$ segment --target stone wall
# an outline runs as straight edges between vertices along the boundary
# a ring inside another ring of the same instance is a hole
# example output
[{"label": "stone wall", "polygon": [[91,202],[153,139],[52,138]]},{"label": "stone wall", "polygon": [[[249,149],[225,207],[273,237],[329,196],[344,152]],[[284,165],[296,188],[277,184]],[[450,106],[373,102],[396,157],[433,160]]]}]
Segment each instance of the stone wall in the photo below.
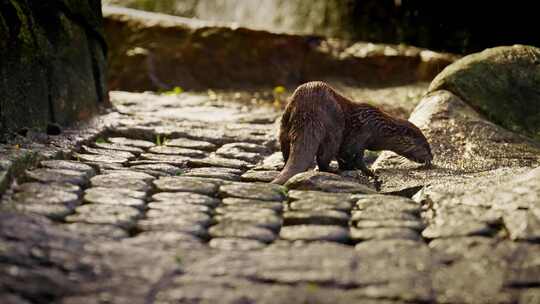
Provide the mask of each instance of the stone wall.
[{"label": "stone wall", "polygon": [[532,28],[535,28],[536,12],[534,1],[523,1],[518,4],[513,4],[506,1],[492,1],[482,5],[472,6],[470,1],[427,1],[405,0],[260,0],[254,1],[232,0],[104,0],[104,4],[111,4],[187,17],[193,17],[211,21],[234,22],[246,27],[282,32],[301,34],[313,34],[348,39],[387,43],[403,43],[436,50],[457,53],[467,53],[476,52],[488,47],[519,43],[540,46],[540,38]]},{"label": "stone wall", "polygon": [[101,5],[101,0],[64,0],[42,1],[20,0],[0,0],[0,135],[26,127],[42,130],[51,122],[65,125],[91,117],[97,110],[99,104],[107,101],[106,86],[106,43],[103,37]]},{"label": "stone wall", "polygon": [[109,87],[113,90],[142,91],[149,90],[169,90],[177,86],[190,90],[205,90],[209,88],[226,89],[242,89],[265,86],[295,86],[310,80],[338,80],[355,85],[382,85],[411,83],[421,81],[430,81],[446,66],[455,60],[455,56],[402,45],[377,45],[369,43],[353,43],[342,40],[305,35],[280,34],[209,22],[106,5],[103,9],[106,38],[109,44]]}]

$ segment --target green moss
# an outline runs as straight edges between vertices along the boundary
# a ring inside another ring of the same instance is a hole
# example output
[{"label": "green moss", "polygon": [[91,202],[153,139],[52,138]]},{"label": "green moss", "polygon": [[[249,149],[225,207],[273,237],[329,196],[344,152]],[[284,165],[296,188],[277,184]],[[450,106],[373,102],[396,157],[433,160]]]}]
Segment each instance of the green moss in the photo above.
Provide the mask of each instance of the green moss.
[{"label": "green moss", "polygon": [[7,40],[8,42],[9,36],[9,29],[2,15],[0,13],[0,47],[5,47]]},{"label": "green moss", "polygon": [[19,18],[19,20],[21,24],[18,36],[19,40],[23,42],[26,45],[34,47],[35,42],[32,35],[31,30],[30,24],[27,16],[24,12],[23,8],[14,0],[10,0],[10,2],[15,9]]}]

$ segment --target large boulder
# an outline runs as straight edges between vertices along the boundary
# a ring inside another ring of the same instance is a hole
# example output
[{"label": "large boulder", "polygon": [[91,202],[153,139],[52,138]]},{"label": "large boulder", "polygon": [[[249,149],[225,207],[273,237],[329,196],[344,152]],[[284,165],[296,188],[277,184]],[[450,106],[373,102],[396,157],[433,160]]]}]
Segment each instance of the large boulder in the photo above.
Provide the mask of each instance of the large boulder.
[{"label": "large boulder", "polygon": [[516,45],[492,48],[485,51],[467,56],[447,67],[434,79],[429,88],[429,92],[444,90],[450,91],[492,121],[497,123],[510,130],[515,131],[540,140],[540,49],[532,46]]},{"label": "large boulder", "polygon": [[102,18],[99,0],[86,1],[74,0],[40,1],[13,0],[0,2],[0,134],[26,127],[42,129],[51,122],[63,125],[91,117],[97,110],[98,104],[107,98],[105,85],[106,51],[106,44],[102,34]]},{"label": "large boulder", "polygon": [[522,168],[532,168],[540,165],[540,144],[519,134],[507,130],[485,119],[461,99],[448,91],[442,90],[426,95],[413,112],[409,120],[422,129],[431,145],[434,158],[432,168],[427,169],[415,163],[388,151],[383,151],[372,167],[382,179],[382,192],[402,191],[405,189],[428,185],[445,185],[449,187],[449,183],[459,183],[474,177],[483,178],[487,176],[503,176],[515,173],[522,173]]}]

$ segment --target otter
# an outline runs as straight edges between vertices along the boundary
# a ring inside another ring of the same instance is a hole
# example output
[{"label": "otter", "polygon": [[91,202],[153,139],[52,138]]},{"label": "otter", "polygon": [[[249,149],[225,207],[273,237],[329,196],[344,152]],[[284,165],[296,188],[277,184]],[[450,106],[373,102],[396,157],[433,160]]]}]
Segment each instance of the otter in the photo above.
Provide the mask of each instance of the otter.
[{"label": "otter", "polygon": [[340,94],[324,82],[316,81],[306,83],[298,87],[290,98],[281,119],[279,134],[279,140],[285,165],[282,171],[271,183],[283,184],[291,177],[310,168],[315,159],[320,171],[326,172],[330,171],[329,164],[333,159],[337,159],[340,170],[351,170],[358,169],[368,176],[375,177],[372,171],[368,169],[363,160],[364,150],[390,150],[413,161],[429,165],[433,158],[429,143],[418,127],[406,120],[390,116],[379,109],[366,103],[356,103]]}]

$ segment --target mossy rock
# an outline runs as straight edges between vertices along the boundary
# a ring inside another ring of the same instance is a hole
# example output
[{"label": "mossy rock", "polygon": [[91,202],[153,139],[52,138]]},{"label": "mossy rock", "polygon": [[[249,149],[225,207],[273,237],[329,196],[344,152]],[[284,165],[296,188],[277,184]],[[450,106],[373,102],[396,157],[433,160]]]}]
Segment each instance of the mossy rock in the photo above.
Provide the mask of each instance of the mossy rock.
[{"label": "mossy rock", "polygon": [[519,45],[503,46],[484,50],[484,51],[466,56],[445,68],[432,82],[429,88],[429,92],[440,90],[448,90],[459,97],[492,121],[508,129],[536,139],[540,141],[540,49],[531,46]]}]

